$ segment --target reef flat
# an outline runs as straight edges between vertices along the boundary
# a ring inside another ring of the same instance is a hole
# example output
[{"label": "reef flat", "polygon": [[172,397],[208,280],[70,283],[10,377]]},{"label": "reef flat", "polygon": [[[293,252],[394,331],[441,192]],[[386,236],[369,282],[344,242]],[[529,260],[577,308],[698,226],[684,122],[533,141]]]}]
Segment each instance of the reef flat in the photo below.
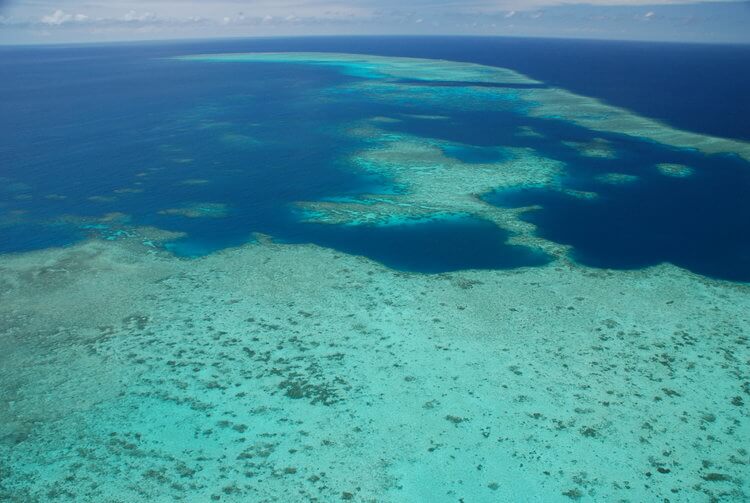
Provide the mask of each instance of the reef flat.
[{"label": "reef flat", "polygon": [[289,63],[312,64],[337,68],[352,76],[377,79],[390,78],[429,81],[500,84],[539,84],[539,82],[512,70],[470,63],[416,58],[392,57],[338,53],[241,53],[194,55],[175,58],[186,61],[257,63]]},{"label": "reef flat", "polygon": [[640,271],[618,272],[559,264],[509,271],[473,271],[432,275],[400,273],[364,259],[313,246],[279,245],[264,241],[186,261],[140,244],[146,230],[136,239],[100,241],[0,258],[0,371],[3,384],[0,405],[0,498],[7,501],[459,501],[598,501],[742,501],[748,497],[748,382],[750,286],[705,279],[668,265]]},{"label": "reef flat", "polygon": [[[735,154],[750,162],[750,143],[680,130],[589,97],[581,96],[563,89],[547,86],[513,70],[482,65],[441,60],[344,54],[312,53],[249,53],[245,54],[210,54],[179,57],[184,61],[252,63],[289,63],[321,65],[339,68],[346,74],[378,82],[377,86],[365,83],[354,84],[358,91],[374,90],[385,99],[406,99],[410,95],[431,95],[437,98],[455,97],[459,93],[466,98],[469,93],[476,98],[473,102],[479,106],[487,106],[487,102],[509,100],[518,102],[529,116],[550,119],[561,119],[597,131],[605,131],[643,138],[672,147],[692,149],[708,154]],[[407,84],[411,81],[464,83],[462,87],[441,89]],[[466,99],[452,101],[462,108],[467,107]],[[476,87],[471,84],[498,84],[492,87]],[[407,82],[392,82],[401,79]]]},{"label": "reef flat", "polygon": [[511,243],[532,246],[562,255],[565,249],[551,242],[537,239],[533,232],[533,227],[517,218],[522,209],[501,208],[485,202],[480,196],[495,190],[506,188],[544,186],[550,188],[558,187],[557,180],[564,170],[560,162],[541,157],[529,149],[507,147],[492,149],[501,160],[493,162],[465,162],[448,153],[468,147],[463,144],[405,134],[398,134],[380,129],[376,125],[378,121],[370,121],[353,128],[347,133],[362,139],[368,146],[350,158],[351,166],[364,172],[385,176],[396,187],[395,194],[365,195],[345,201],[301,202],[299,206],[306,221],[353,225],[395,225],[427,219],[448,219],[460,215],[468,215],[492,222],[502,228],[513,231]]}]

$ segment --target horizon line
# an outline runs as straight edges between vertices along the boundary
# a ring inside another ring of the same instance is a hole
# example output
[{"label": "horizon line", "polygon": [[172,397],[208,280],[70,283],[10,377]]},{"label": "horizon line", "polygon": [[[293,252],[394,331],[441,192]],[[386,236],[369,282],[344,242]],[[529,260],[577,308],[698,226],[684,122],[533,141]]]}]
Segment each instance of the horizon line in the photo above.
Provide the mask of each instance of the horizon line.
[{"label": "horizon line", "polygon": [[594,42],[632,43],[636,44],[641,43],[675,45],[686,45],[729,46],[750,47],[750,42],[736,41],[713,41],[709,40],[695,41],[615,38],[582,37],[482,34],[474,35],[457,33],[453,34],[449,33],[443,34],[386,33],[382,34],[331,34],[271,35],[254,35],[231,37],[218,37],[212,36],[200,37],[172,37],[148,39],[129,39],[98,41],[75,41],[53,42],[22,43],[6,42],[0,41],[0,47],[25,47],[29,48],[40,47],[65,46],[135,45],[140,44],[201,42],[221,41],[284,39],[361,38],[453,38],[478,39],[507,39]]}]

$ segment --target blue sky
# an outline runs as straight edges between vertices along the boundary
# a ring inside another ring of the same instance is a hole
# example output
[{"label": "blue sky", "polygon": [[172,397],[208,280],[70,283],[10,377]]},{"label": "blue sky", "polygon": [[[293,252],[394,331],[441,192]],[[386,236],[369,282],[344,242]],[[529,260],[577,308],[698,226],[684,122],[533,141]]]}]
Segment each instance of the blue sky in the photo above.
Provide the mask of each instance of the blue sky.
[{"label": "blue sky", "polygon": [[205,1],[171,0],[132,1],[126,0],[38,0],[14,1],[0,0],[0,43],[40,43],[218,37],[359,34],[446,34],[557,37],[704,42],[731,42],[750,43],[750,0],[697,2],[669,0],[594,0],[585,4],[572,0],[212,0]]}]

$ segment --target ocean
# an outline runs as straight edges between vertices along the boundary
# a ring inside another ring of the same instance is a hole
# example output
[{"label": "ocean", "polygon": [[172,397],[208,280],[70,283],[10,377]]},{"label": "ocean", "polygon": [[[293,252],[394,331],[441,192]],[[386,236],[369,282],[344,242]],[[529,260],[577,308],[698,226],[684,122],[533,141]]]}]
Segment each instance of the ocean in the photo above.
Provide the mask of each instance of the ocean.
[{"label": "ocean", "polygon": [[[189,54],[234,52],[323,51],[455,60],[510,68],[544,83],[598,99],[681,129],[730,138],[750,139],[746,118],[750,112],[748,47],[577,41],[469,38],[335,37],[6,48],[1,49],[0,155],[5,183],[0,197],[4,218],[0,252],[16,252],[74,243],[99,230],[66,217],[86,218],[104,214],[127,214],[130,223],[186,233],[167,247],[182,257],[199,256],[250,241],[257,232],[286,243],[314,243],[374,259],[401,270],[425,272],[531,266],[549,261],[539,249],[507,245],[505,231],[466,215],[459,221],[410,223],[407,229],[315,225],[300,219],[294,203],[393,192],[393,181],[347,167],[347,157],[363,142],[338,134],[337,128],[368,117],[404,111],[369,99],[351,100],[343,107],[320,98],[322,90],[356,79],[325,68],[286,64],[226,65],[187,64],[169,58]],[[739,280],[750,280],[750,206],[743,194],[750,186],[747,162],[727,156],[680,151],[615,134],[596,136],[619,143],[623,154],[615,160],[582,156],[559,141],[511,138],[515,127],[532,126],[561,141],[587,141],[593,133],[564,121],[534,120],[499,111],[442,111],[431,103],[423,113],[451,115],[451,122],[404,119],[393,129],[482,147],[511,145],[530,148],[567,164],[566,182],[571,188],[601,192],[599,201],[585,201],[541,189],[516,193],[482,194],[489,203],[543,206],[524,218],[534,223],[545,238],[573,247],[572,257],[594,267],[637,268],[668,261],[709,276]],[[662,178],[645,167],[658,161],[691,165],[698,175],[687,179]],[[224,205],[223,218],[190,218],[178,209],[205,202]],[[612,169],[639,177],[638,182],[623,186],[597,182],[594,175]],[[211,124],[234,124],[231,136],[211,137]],[[457,238],[467,246],[453,246]]]}]

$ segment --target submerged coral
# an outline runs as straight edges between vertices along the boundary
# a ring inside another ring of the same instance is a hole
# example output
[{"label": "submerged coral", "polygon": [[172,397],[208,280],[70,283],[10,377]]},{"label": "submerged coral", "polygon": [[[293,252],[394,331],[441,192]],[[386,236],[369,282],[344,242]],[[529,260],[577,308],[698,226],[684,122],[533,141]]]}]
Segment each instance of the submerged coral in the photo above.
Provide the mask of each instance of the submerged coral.
[{"label": "submerged coral", "polygon": [[656,166],[659,172],[667,176],[682,178],[690,176],[694,173],[694,170],[688,166],[680,164],[670,163],[661,163]]},{"label": "submerged coral", "polygon": [[220,203],[198,203],[178,208],[170,208],[160,211],[160,214],[167,215],[175,215],[190,218],[222,218],[226,216],[229,210],[226,204]]},{"label": "submerged coral", "polygon": [[257,243],[186,262],[131,241],[89,242],[66,248],[0,258],[0,299],[0,418],[0,498],[14,502],[57,497],[78,500],[336,500],[345,492],[358,500],[419,501],[531,499],[562,502],[574,497],[601,501],[710,498],[740,501],[750,492],[745,466],[750,460],[742,441],[748,434],[744,362],[748,359],[749,287],[707,280],[667,265],[638,272],[602,272],[556,264],[517,271],[478,271],[436,275],[402,274],[366,260],[311,246]]}]

